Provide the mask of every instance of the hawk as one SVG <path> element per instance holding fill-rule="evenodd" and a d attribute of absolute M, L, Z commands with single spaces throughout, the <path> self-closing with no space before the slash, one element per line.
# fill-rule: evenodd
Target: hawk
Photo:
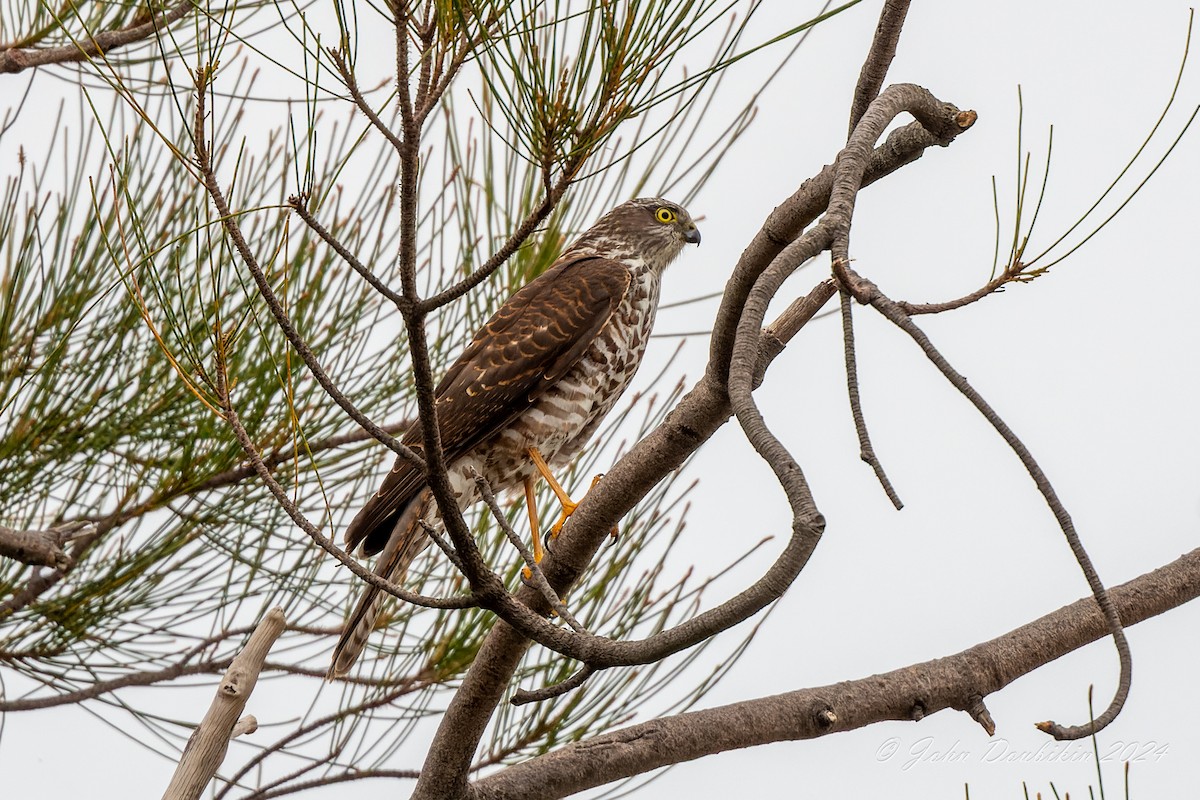
<path fill-rule="evenodd" d="M 546 271 L 512 295 L 481 328 L 435 389 L 437 419 L 451 484 L 460 510 L 481 500 L 474 475 L 482 475 L 496 493 L 523 487 L 529 514 L 535 560 L 543 557 L 533 492 L 537 476 L 545 477 L 564 508 L 551 536 L 555 536 L 576 505 L 555 479 L 551 469 L 564 466 L 582 449 L 629 384 L 641 362 L 658 306 L 661 274 L 688 243 L 699 244 L 699 230 L 684 207 L 660 198 L 639 198 L 615 207 L 570 245 Z M 373 571 L 397 583 L 429 541 L 420 522 L 438 523 L 438 514 L 422 470 L 399 457 L 381 485 L 343 533 L 348 552 L 358 547 L 365 556 L 381 553 Z M 386 594 L 368 585 L 345 625 L 334 654 L 330 679 L 346 674 L 362 651 Z M 420 453 L 424 435 L 419 420 L 404 433 L 403 442 Z"/>

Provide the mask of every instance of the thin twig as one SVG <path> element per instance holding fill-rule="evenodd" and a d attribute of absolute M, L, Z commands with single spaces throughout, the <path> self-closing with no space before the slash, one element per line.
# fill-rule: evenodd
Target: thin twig
<path fill-rule="evenodd" d="M 261 456 L 241 421 L 232 400 L 225 371 L 224 357 L 218 352 L 218 362 L 216 370 L 216 390 L 227 423 L 233 431 L 245 454 L 277 502 L 299 527 L 320 547 L 349 569 L 354 574 L 371 585 L 396 597 L 416 605 L 434 608 L 463 608 L 479 606 L 479 598 L 474 592 L 467 595 L 455 598 L 428 597 L 408 590 L 367 569 L 335 545 L 316 528 L 298 508 L 267 468 Z"/>
<path fill-rule="evenodd" d="M 550 685 L 537 690 L 531 690 L 517 689 L 513 694 L 510 700 L 511 705 L 517 706 L 536 702 L 540 702 L 560 696 L 581 686 L 596 671 L 591 667 L 585 664 L 581 669 L 562 682 Z"/>
<path fill-rule="evenodd" d="M 288 198 L 288 204 L 306 224 L 311 229 L 324 241 L 374 289 L 393 303 L 402 311 L 408 306 L 408 301 L 385 284 L 358 260 L 356 256 L 352 253 L 312 216 L 307 207 L 308 195 L 293 195 Z"/>
<path fill-rule="evenodd" d="M 872 467 L 880 484 L 896 509 L 901 510 L 903 505 L 877 457 L 871 444 L 862 409 L 858 385 L 855 345 L 852 315 L 852 302 L 848 292 L 842 291 L 840 295 L 841 318 L 843 325 L 844 355 L 848 392 L 852 415 L 860 446 L 860 459 Z"/>
<path fill-rule="evenodd" d="M 417 779 L 420 775 L 419 770 L 385 769 L 357 770 L 326 776 L 297 783 L 284 788 L 278 788 L 268 791 L 254 791 L 244 796 L 241 800 L 270 800 L 274 798 L 325 786 L 335 785 L 348 782 L 373 778 L 402 779 Z"/>
<path fill-rule="evenodd" d="M 418 522 L 426 534 L 439 548 L 447 557 L 453 566 L 461 572 L 463 572 L 462 562 L 455 549 L 452 543 L 445 538 L 434 526 L 428 523 L 422 518 Z"/>
<path fill-rule="evenodd" d="M 1088 725 L 1065 727 L 1051 721 L 1038 723 L 1039 728 L 1060 741 L 1084 738 L 1102 730 L 1117 717 L 1128 695 L 1131 679 L 1131 656 L 1121 621 L 1076 531 L 1072 520 L 1049 480 L 1027 447 L 975 389 L 951 366 L 923 332 L 888 298 L 871 282 L 862 278 L 843 261 L 833 265 L 840 278 L 860 302 L 869 303 L 887 319 L 909 335 L 950 383 L 973 404 L 1015 453 L 1030 475 L 1055 517 L 1108 623 L 1120 660 L 1120 674 L 1119 685 L 1107 709 Z"/>
<path fill-rule="evenodd" d="M 1024 269 L 1025 265 L 1019 263 L 1008 268 L 1000 275 L 989 281 L 979 289 L 964 296 L 948 301 L 936 303 L 911 303 L 903 301 L 896 301 L 897 307 L 908 316 L 940 313 L 964 307 L 1001 290 L 1006 284 L 1020 280 L 1019 276 Z"/>
<path fill-rule="evenodd" d="M 390 142 L 397 153 L 404 155 L 404 143 L 380 118 L 362 94 L 353 71 L 346 62 L 344 55 L 339 48 L 330 47 L 327 51 L 344 82 L 353 101 L 376 129 Z"/>
<path fill-rule="evenodd" d="M 214 800 L 222 800 L 238 783 L 244 777 L 269 756 L 280 751 L 289 744 L 333 723 L 391 703 L 403 696 L 433 684 L 432 671 L 427 668 L 414 675 L 404 679 L 399 686 L 389 691 L 350 707 L 343 708 L 305 724 L 266 747 L 240 767 L 238 771 L 225 782 L 225 786 L 215 794 Z"/>
<path fill-rule="evenodd" d="M 197 106 L 195 117 L 194 142 L 197 164 L 201 171 L 203 182 L 216 208 L 225 229 L 243 262 L 251 273 L 261 295 L 266 302 L 279 327 L 326 393 L 360 426 L 398 455 L 421 469 L 425 461 L 411 449 L 397 440 L 360 412 L 337 388 L 320 364 L 306 341 L 300 336 L 271 286 L 242 233 L 236 217 L 230 210 L 216 176 L 204 134 L 205 98 L 213 73 L 213 67 L 204 67 L 195 71 Z"/>
<path fill-rule="evenodd" d="M 431 311 L 441 307 L 463 295 L 493 274 L 528 238 L 559 203 L 570 185 L 573 177 L 573 169 L 566 169 L 556 182 L 549 188 L 541 204 L 530 213 L 490 258 L 470 275 L 444 290 L 420 302 L 421 310 Z"/>

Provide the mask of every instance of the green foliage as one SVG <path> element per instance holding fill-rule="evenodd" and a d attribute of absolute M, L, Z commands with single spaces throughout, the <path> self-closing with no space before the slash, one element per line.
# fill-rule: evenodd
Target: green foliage
<path fill-rule="evenodd" d="M 140 740 L 172 757 L 187 737 L 188 727 L 164 719 L 155 698 L 122 687 L 219 673 L 264 609 L 280 604 L 290 620 L 268 669 L 288 675 L 309 709 L 221 790 L 261 787 L 288 769 L 258 764 L 277 751 L 303 756 L 315 769 L 286 778 L 285 783 L 396 764 L 396 752 L 426 717 L 437 712 L 471 663 L 493 618 L 480 610 L 438 612 L 394 604 L 351 680 L 330 688 L 320 681 L 354 583 L 291 522 L 254 476 L 221 413 L 215 370 L 224 362 L 238 415 L 294 502 L 332 538 L 377 482 L 391 457 L 353 426 L 319 386 L 283 336 L 225 234 L 193 160 L 196 99 L 184 69 L 211 72 L 202 131 L 234 216 L 295 326 L 345 396 L 372 419 L 398 430 L 415 412 L 400 316 L 288 209 L 288 197 L 304 193 L 313 216 L 385 283 L 395 284 L 397 153 L 346 100 L 328 44 L 336 42 L 371 105 L 395 131 L 394 63 L 365 57 L 391 48 L 391 12 L 382 6 L 336 4 L 332 19 L 296 5 L 204 8 L 144 47 L 145 62 L 116 53 L 65 70 L 80 91 L 78 108 L 59 112 L 60 134 L 5 179 L 0 215 L 0 523 L 21 529 L 89 519 L 97 530 L 73 544 L 74 566 L 56 573 L 0 561 L 0 660 L 7 686 L 0 710 L 83 700 L 99 713 L 138 720 Z M 439 2 L 428 6 L 436 41 L 449 48 L 471 36 L 453 85 L 431 112 L 422 138 L 417 252 L 422 293 L 433 293 L 472 273 L 522 224 L 558 179 L 574 187 L 494 276 L 429 319 L 432 356 L 440 370 L 507 294 L 549 266 L 565 242 L 607 208 L 630 195 L 666 191 L 686 202 L 749 123 L 753 106 L 740 104 L 707 138 L 698 138 L 722 69 L 751 49 L 740 42 L 756 3 Z M 588 629 L 618 637 L 643 636 L 694 614 L 706 583 L 668 575 L 663 563 L 682 533 L 686 490 L 673 479 L 662 484 L 625 519 L 619 544 L 601 555 L 567 602 Z M 691 686 L 676 685 L 663 702 L 681 708 L 701 697 L 742 650 L 743 640 L 715 673 L 699 673 L 694 663 L 703 647 L 642 670 L 609 670 L 559 702 L 501 708 L 479 766 L 515 760 L 616 724 L 652 702 L 686 669 Z M 566 484 L 580 488 L 620 452 L 621 442 L 656 425 L 682 390 L 665 371 L 636 403 L 625 402 Z M 8 2 L 0 39 L 44 45 L 81 35 L 39 4 Z M 464 581 L 433 547 L 415 564 L 410 580 L 429 594 L 454 595 Z M 484 512 L 469 518 L 487 560 L 516 587 L 518 560 Z M 519 671 L 519 685 L 532 688 L 564 679 L 575 667 L 555 654 L 533 647 Z M 82 31 L 126 26 L 142 8 L 95 3 L 72 17 Z M 279 16 L 275 31 L 246 25 L 265 9 Z M 22 106 L 0 140 L 21 135 Z M 746 8 L 739 22 L 724 24 L 734 6 Z"/>

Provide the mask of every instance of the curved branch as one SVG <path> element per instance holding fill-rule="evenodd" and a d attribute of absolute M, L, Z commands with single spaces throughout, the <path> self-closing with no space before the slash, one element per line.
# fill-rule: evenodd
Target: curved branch
<path fill-rule="evenodd" d="M 613 524 L 639 501 L 648 489 L 678 467 L 729 419 L 731 412 L 725 384 L 735 325 L 753 282 L 780 252 L 828 206 L 835 171 L 832 164 L 810 179 L 771 213 L 743 254 L 726 287 L 713 336 L 708 371 L 661 424 L 612 467 L 572 515 L 554 552 L 541 564 L 552 586 L 561 591 L 576 581 L 601 546 Z M 506 622 L 497 622 L 489 633 L 475 661 L 449 705 L 427 755 L 414 798 L 455 797 L 465 793 L 472 756 L 530 641 Z M 865 186 L 920 158 L 928 147 L 943 145 L 949 140 L 915 122 L 895 130 L 870 156 L 861 184 Z M 795 303 L 763 332 L 755 374 L 760 377 L 769 362 L 837 290 L 829 280 L 818 285 L 806 300 Z M 520 600 L 536 604 L 538 597 L 531 589 L 517 596 Z"/>
<path fill-rule="evenodd" d="M 997 638 L 959 653 L 868 678 L 772 696 L 654 720 L 576 743 L 484 778 L 473 784 L 473 800 L 520 796 L 525 800 L 550 800 L 662 767 L 721 752 L 773 742 L 809 739 L 889 720 L 912 720 L 947 708 L 970 712 L 982 699 L 1048 663 L 1108 635 L 1108 625 L 1091 596 L 1064 607 Z M 1200 597 L 1200 552 L 1199 548 L 1166 565 L 1111 590 L 1110 596 L 1125 625 L 1133 625 Z"/>
<path fill-rule="evenodd" d="M 872 101 L 878 96 L 886 78 L 887 72 L 895 56 L 901 32 L 911 0 L 885 0 L 871 46 L 862 68 L 855 90 L 850 115 L 848 136 L 852 134 Z"/>
<path fill-rule="evenodd" d="M 510 700 L 511 704 L 517 706 L 535 702 L 541 702 L 567 693 L 583 685 L 595 671 L 591 666 L 585 666 L 562 682 L 554 684 L 535 690 L 528 690 L 518 689 Z"/>

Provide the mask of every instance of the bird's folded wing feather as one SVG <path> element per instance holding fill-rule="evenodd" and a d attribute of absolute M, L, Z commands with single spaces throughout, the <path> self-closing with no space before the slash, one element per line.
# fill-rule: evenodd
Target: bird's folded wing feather
<path fill-rule="evenodd" d="M 439 433 L 446 458 L 450 463 L 507 426 L 580 359 L 610 319 L 630 286 L 631 274 L 621 263 L 601 257 L 565 254 L 543 274 L 513 295 L 484 325 L 435 389 Z M 364 552 L 371 554 L 383 547 L 399 514 L 425 483 L 421 471 L 404 459 L 398 459 L 381 486 L 348 527 L 344 536 L 349 550 L 365 540 Z M 419 447 L 423 437 L 419 421 L 403 436 L 406 445 Z"/>

